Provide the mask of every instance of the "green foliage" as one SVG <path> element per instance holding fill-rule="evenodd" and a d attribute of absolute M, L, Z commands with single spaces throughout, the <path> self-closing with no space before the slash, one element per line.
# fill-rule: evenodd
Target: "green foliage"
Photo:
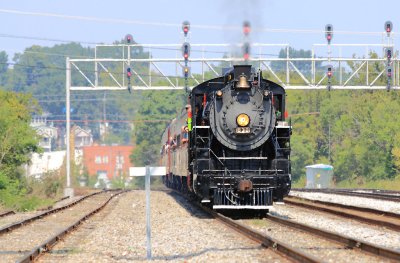
<path fill-rule="evenodd" d="M 26 187 L 26 183 L 20 181 L 16 179 L 12 179 L 8 176 L 1 172 L 0 173 L 0 204 L 8 208 L 14 209 L 20 211 L 26 211 L 35 209 L 40 206 L 46 206 L 51 205 L 52 201 L 48 199 L 42 198 L 36 195 L 27 195 L 27 191 L 26 189 L 31 187 Z"/>
<path fill-rule="evenodd" d="M 400 132 L 398 128 L 400 107 L 398 94 L 394 92 L 390 93 L 383 91 L 333 91 L 329 92 L 309 91 L 288 91 L 288 109 L 292 116 L 293 133 L 292 140 L 292 169 L 294 181 L 298 179 L 305 174 L 304 166 L 315 163 L 331 163 L 334 167 L 335 181 L 357 181 L 362 183 L 371 181 L 396 178 L 400 172 Z M 319 111 L 318 115 L 300 114 Z"/>
<path fill-rule="evenodd" d="M 36 133 L 29 125 L 32 113 L 38 110 L 37 103 L 28 95 L 2 91 L 0 90 L 0 155 L 0 171 L 2 171 L 10 177 L 17 177 L 16 171 L 19 166 L 26 163 L 30 160 L 30 153 L 41 151 L 37 145 Z"/>
<path fill-rule="evenodd" d="M 311 58 L 312 54 L 311 50 L 302 50 L 304 49 L 297 50 L 291 47 L 289 47 L 289 57 L 292 58 Z M 300 71 L 309 75 L 310 75 L 311 66 L 311 62 L 299 61 L 292 62 L 299 70 Z M 285 71 L 286 66 L 286 62 L 274 61 L 271 63 L 271 67 L 275 70 L 279 72 L 280 71 Z M 279 53 L 278 58 L 287 58 L 287 49 L 282 48 Z M 315 67 L 316 65 L 316 69 L 321 68 L 321 62 L 316 62 Z"/>
<path fill-rule="evenodd" d="M 147 120 L 150 122 L 140 122 L 136 125 L 134 137 L 133 139 L 135 143 L 135 148 L 130 158 L 135 165 L 135 166 L 156 165 L 158 161 L 161 142 L 161 136 L 165 129 L 167 124 L 166 120 L 172 120 L 181 110 L 185 102 L 184 91 L 159 91 L 157 92 L 143 92 L 141 95 L 142 98 L 140 103 L 138 112 L 135 117 L 135 119 L 143 120 Z"/>

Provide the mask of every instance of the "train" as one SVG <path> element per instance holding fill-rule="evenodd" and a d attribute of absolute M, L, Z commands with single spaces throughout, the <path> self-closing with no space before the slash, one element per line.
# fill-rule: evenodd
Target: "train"
<path fill-rule="evenodd" d="M 163 179 L 164 183 L 169 187 L 193 195 L 203 204 L 215 210 L 249 210 L 268 211 L 272 206 L 274 202 L 282 202 L 284 197 L 288 195 L 291 187 L 290 140 L 292 133 L 292 127 L 286 111 L 286 92 L 282 86 L 262 77 L 262 70 L 256 70 L 250 65 L 235 65 L 219 77 L 208 80 L 194 87 L 188 94 L 188 103 L 178 116 L 169 123 L 162 135 L 161 164 L 166 167 L 167 172 Z"/>

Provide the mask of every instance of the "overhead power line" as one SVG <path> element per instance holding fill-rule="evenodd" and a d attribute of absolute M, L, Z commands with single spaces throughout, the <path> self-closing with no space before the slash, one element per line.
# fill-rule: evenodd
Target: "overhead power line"
<path fill-rule="evenodd" d="M 175 23 L 155 22 L 136 20 L 106 18 L 79 16 L 59 14 L 53 13 L 33 12 L 17 10 L 4 9 L 0 9 L 0 13 L 1 13 L 30 16 L 59 18 L 62 19 L 75 20 L 93 22 L 109 23 L 120 24 L 126 24 L 145 25 L 149 26 L 170 27 L 177 27 L 179 28 L 183 25 Z M 261 27 L 256 27 L 252 30 L 257 31 L 276 33 L 316 33 L 320 34 L 325 32 L 324 30 L 308 29 L 284 29 Z M 194 24 L 190 27 L 201 29 L 226 30 L 231 30 L 238 31 L 243 28 L 240 26 L 233 26 L 211 25 L 204 25 Z M 383 32 L 361 31 L 342 31 L 338 30 L 340 31 L 335 31 L 336 34 L 348 34 L 355 35 L 353 34 L 368 35 L 382 35 Z"/>

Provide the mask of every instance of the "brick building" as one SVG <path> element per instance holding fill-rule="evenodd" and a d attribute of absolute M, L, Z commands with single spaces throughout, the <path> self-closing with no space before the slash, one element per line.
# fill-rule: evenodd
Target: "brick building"
<path fill-rule="evenodd" d="M 134 166 L 130 161 L 129 156 L 133 150 L 133 146 L 112 146 L 95 145 L 91 146 L 82 146 L 83 154 L 83 163 L 84 167 L 88 170 L 89 176 L 95 176 L 98 178 L 103 178 L 107 177 L 109 179 L 115 178 L 120 176 L 124 174 L 125 176 L 129 175 L 129 167 Z"/>

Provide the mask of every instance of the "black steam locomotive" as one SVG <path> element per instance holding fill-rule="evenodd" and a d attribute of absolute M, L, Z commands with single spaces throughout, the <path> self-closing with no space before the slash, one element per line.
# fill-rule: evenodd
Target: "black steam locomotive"
<path fill-rule="evenodd" d="M 250 65 L 237 65 L 222 76 L 202 83 L 193 88 L 189 96 L 190 102 L 178 117 L 172 121 L 163 134 L 163 142 L 161 163 L 168 168 L 164 180 L 167 186 L 186 192 L 194 193 L 202 202 L 210 205 L 215 209 L 248 209 L 267 210 L 275 202 L 283 200 L 290 190 L 291 184 L 290 147 L 291 126 L 285 120 L 285 89 L 279 85 L 263 78 L 261 71 L 255 72 Z"/>

